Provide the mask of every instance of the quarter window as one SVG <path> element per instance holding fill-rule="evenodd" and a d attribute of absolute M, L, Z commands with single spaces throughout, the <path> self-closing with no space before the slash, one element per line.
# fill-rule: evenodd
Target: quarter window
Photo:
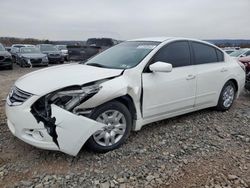
<path fill-rule="evenodd" d="M 221 50 L 216 49 L 217 56 L 218 60 L 218 62 L 223 62 L 224 60 L 224 56 L 223 52 L 219 51 Z"/>
<path fill-rule="evenodd" d="M 189 46 L 188 42 L 184 41 L 179 41 L 181 42 L 175 42 L 168 44 L 160 49 L 153 58 L 153 62 L 155 62 L 159 61 L 168 63 L 172 64 L 173 67 L 177 67 L 186 66 L 190 65 L 190 53 Z"/>
<path fill-rule="evenodd" d="M 219 54 L 220 53 L 215 50 L 217 49 L 213 47 L 208 45 L 196 42 L 192 42 L 192 44 L 194 52 L 194 56 L 195 64 L 202 64 L 218 62 L 223 59 L 223 54 Z M 218 53 L 219 58 L 217 56 Z"/>

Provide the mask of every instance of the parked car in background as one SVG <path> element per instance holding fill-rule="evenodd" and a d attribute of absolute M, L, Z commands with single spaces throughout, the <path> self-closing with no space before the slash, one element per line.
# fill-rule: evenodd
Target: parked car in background
<path fill-rule="evenodd" d="M 64 56 L 64 60 L 67 61 L 69 60 L 69 56 L 68 52 L 67 45 L 56 45 L 57 49 L 61 51 L 62 55 Z"/>
<path fill-rule="evenodd" d="M 40 50 L 43 53 L 47 55 L 49 62 L 50 63 L 64 63 L 64 57 L 60 50 L 57 49 L 54 45 L 50 44 L 38 44 L 37 46 Z"/>
<path fill-rule="evenodd" d="M 16 63 L 16 59 L 18 58 L 18 54 L 21 47 L 35 47 L 35 45 L 25 44 L 13 44 L 11 47 L 10 54 L 11 52 L 13 62 Z"/>
<path fill-rule="evenodd" d="M 18 64 L 22 67 L 43 66 L 48 66 L 48 59 L 47 55 L 42 53 L 37 47 L 21 47 L 18 53 L 18 54 L 16 62 Z"/>
<path fill-rule="evenodd" d="M 118 42 L 118 41 L 114 39 L 110 38 L 90 38 L 86 41 L 86 45 L 89 46 L 95 46 L 99 47 L 103 50 L 104 50 L 113 46 L 119 43 Z"/>
<path fill-rule="evenodd" d="M 7 51 L 1 43 L 0 44 L 0 68 L 4 68 L 13 69 L 13 65 L 12 58 L 11 54 Z"/>
<path fill-rule="evenodd" d="M 250 56 L 250 49 L 248 48 L 243 48 L 245 49 L 240 49 L 234 52 L 230 53 L 230 56 L 239 58 L 240 57 Z"/>
<path fill-rule="evenodd" d="M 250 72 L 248 72 L 246 76 L 246 80 L 245 87 L 246 90 L 250 91 Z"/>
<path fill-rule="evenodd" d="M 11 47 L 5 47 L 5 48 L 9 53 L 11 51 Z"/>
<path fill-rule="evenodd" d="M 123 144 L 130 134 L 131 130 L 138 131 L 146 124 L 198 110 L 215 106 L 217 110 L 224 111 L 229 109 L 244 87 L 245 81 L 245 74 L 244 67 L 235 59 L 231 58 L 224 52 L 212 44 L 198 40 L 182 38 L 147 38 L 124 42 L 102 52 L 85 63 L 64 65 L 46 69 L 46 71 L 33 72 L 20 78 L 16 82 L 7 98 L 6 111 L 8 126 L 11 132 L 20 139 L 39 148 L 61 151 L 71 155 L 76 155 L 84 144 L 89 148 L 97 152 L 106 152 L 117 148 Z"/>
<path fill-rule="evenodd" d="M 227 50 L 223 50 L 228 54 L 231 54 L 233 52 L 238 51 L 234 49 L 225 49 Z"/>
<path fill-rule="evenodd" d="M 249 56 L 241 57 L 240 56 L 239 61 L 245 65 L 246 69 L 246 73 L 250 72 L 250 54 Z"/>
<path fill-rule="evenodd" d="M 67 47 L 68 49 L 69 55 L 69 59 L 75 61 L 85 61 L 95 55 L 115 45 L 119 43 L 117 40 L 110 38 L 90 38 L 86 41 L 86 45 L 82 46 L 83 45 L 71 45 Z"/>

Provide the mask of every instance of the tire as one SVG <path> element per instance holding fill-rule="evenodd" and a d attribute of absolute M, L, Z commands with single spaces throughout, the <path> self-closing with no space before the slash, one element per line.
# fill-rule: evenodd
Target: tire
<path fill-rule="evenodd" d="M 107 125 L 104 129 L 100 130 L 99 130 L 90 137 L 86 143 L 87 148 L 95 152 L 102 153 L 103 153 L 119 148 L 125 141 L 128 137 L 130 133 L 132 126 L 132 117 L 129 111 L 126 106 L 119 102 L 113 101 L 114 102 L 109 102 L 102 105 L 98 107 L 94 110 L 90 116 L 91 119 L 107 124 Z M 118 116 L 119 118 L 118 122 L 113 122 L 117 120 Z M 113 114 L 116 118 L 112 119 Z M 104 121 L 108 119 L 109 122 Z M 105 119 L 104 117 L 110 117 Z M 109 137 L 107 138 L 105 140 L 105 137 Z M 100 137 L 102 138 L 98 138 L 98 136 Z M 108 140 L 108 142 L 104 141 Z M 119 133 L 116 132 L 119 131 Z M 106 114 L 105 116 L 103 115 Z M 108 125 L 110 122 L 109 126 Z M 113 144 L 112 142 L 113 139 Z"/>
<path fill-rule="evenodd" d="M 221 92 L 220 95 L 217 106 L 216 107 L 217 110 L 221 111 L 225 111 L 231 108 L 232 105 L 235 99 L 236 93 L 236 88 L 235 84 L 231 81 L 228 81 L 223 87 Z"/>

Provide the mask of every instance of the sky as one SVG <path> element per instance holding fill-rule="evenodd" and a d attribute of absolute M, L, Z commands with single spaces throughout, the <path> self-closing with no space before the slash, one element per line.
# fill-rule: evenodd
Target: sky
<path fill-rule="evenodd" d="M 165 36 L 169 36 L 186 37 L 202 39 L 250 39 L 250 0 L 0 0 L 0 36 L 46 39 L 53 40 L 85 40 L 90 37 L 111 37 L 116 39 L 125 40 L 135 38 Z"/>

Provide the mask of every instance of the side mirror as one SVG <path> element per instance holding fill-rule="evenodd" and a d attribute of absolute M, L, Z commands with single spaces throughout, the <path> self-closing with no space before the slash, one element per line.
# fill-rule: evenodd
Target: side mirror
<path fill-rule="evenodd" d="M 149 66 L 150 71 L 155 72 L 171 72 L 172 70 L 172 64 L 158 61 L 159 62 L 154 63 Z"/>

